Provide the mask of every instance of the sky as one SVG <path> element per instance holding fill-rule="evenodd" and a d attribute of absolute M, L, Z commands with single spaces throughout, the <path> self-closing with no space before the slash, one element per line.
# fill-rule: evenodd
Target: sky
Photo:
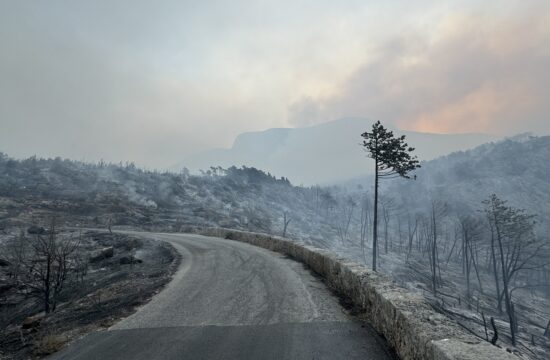
<path fill-rule="evenodd" d="M 277 127 L 305 127 L 345 117 L 372 118 L 405 130 L 445 133 L 479 132 L 505 136 L 529 131 L 538 134 L 550 134 L 550 0 L 506 0 L 462 1 L 408 0 L 380 1 L 358 0 L 233 0 L 187 1 L 183 0 L 5 1 L 0 1 L 0 150 L 14 157 L 39 156 L 58 156 L 81 160 L 132 161 L 150 168 L 167 168 L 194 153 L 230 145 L 239 133 Z"/>

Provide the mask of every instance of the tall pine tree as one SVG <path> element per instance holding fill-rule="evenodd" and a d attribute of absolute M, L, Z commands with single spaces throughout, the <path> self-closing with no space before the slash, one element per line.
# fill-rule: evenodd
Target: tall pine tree
<path fill-rule="evenodd" d="M 378 193 L 380 180 L 395 177 L 410 178 L 409 173 L 420 167 L 417 157 L 411 154 L 415 149 L 409 146 L 405 141 L 405 135 L 401 136 L 395 137 L 392 131 L 388 130 L 378 121 L 372 126 L 371 132 L 366 132 L 360 135 L 364 138 L 363 143 L 364 149 L 368 152 L 368 156 L 375 161 L 375 187 L 373 230 L 373 270 L 377 271 L 378 221 Z"/>

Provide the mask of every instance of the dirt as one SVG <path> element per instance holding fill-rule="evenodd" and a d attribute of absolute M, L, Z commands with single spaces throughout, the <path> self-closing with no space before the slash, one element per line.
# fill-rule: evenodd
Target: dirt
<path fill-rule="evenodd" d="M 381 272 L 388 274 L 401 286 L 422 295 L 433 306 L 435 310 L 448 316 L 453 319 L 468 332 L 484 340 L 491 339 L 494 334 L 489 318 L 494 317 L 498 334 L 497 346 L 507 349 L 523 359 L 534 360 L 550 358 L 550 337 L 544 336 L 545 328 L 550 318 L 550 298 L 543 292 L 544 288 L 530 290 L 526 289 L 521 289 L 514 293 L 515 304 L 518 311 L 519 331 L 517 335 L 517 346 L 512 346 L 508 321 L 506 313 L 501 314 L 497 311 L 493 295 L 495 291 L 492 277 L 482 270 L 480 274 L 485 291 L 480 292 L 475 275 L 472 276 L 472 300 L 467 300 L 466 295 L 466 287 L 461 265 L 454 262 L 441 262 L 441 269 L 442 278 L 437 291 L 437 296 L 434 296 L 431 286 L 431 275 L 429 262 L 423 260 L 420 255 L 415 253 L 407 260 L 406 255 L 396 252 L 382 253 L 378 264 Z M 361 262 L 360 249 L 349 248 L 339 251 L 343 255 Z M 485 315 L 486 324 L 482 321 Z M 487 324 L 487 335 L 484 331 Z"/>
<path fill-rule="evenodd" d="M 135 238 L 127 235 L 92 232 L 82 234 L 78 252 L 79 257 L 87 259 L 87 273 L 82 277 L 72 277 L 61 296 L 60 303 L 55 312 L 45 315 L 34 297 L 31 290 L 21 285 L 15 286 L 10 282 L 9 266 L 0 267 L 0 358 L 13 360 L 39 358 L 57 351 L 71 341 L 91 332 L 108 328 L 119 320 L 132 314 L 140 306 L 146 303 L 168 283 L 179 265 L 181 258 L 175 249 L 168 243 Z M 62 236 L 80 236 L 79 232 L 64 230 Z M 0 242 L 5 242 L 12 234 L 0 235 Z M 106 256 L 97 257 L 98 253 L 113 248 L 105 252 Z M 96 261 L 90 261 L 95 256 Z"/>

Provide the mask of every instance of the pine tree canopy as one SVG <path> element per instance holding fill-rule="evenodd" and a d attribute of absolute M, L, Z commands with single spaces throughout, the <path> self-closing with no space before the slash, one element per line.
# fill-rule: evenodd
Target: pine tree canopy
<path fill-rule="evenodd" d="M 405 141 L 405 135 L 395 137 L 392 131 L 386 129 L 378 120 L 373 126 L 371 132 L 366 132 L 360 135 L 364 138 L 363 143 L 364 148 L 369 154 L 368 156 L 376 160 L 379 177 L 385 177 L 400 176 L 406 178 L 411 177 L 407 174 L 416 169 L 420 168 L 419 161 L 416 156 L 410 155 L 415 149 L 409 146 Z"/>

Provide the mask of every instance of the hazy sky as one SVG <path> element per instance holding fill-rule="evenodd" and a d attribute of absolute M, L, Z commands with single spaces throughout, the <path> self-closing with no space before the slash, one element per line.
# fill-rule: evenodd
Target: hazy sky
<path fill-rule="evenodd" d="M 0 150 L 17 157 L 35 154 L 91 160 L 131 160 L 150 167 L 164 167 L 178 162 L 191 153 L 214 147 L 228 147 L 238 133 L 275 127 L 305 126 L 349 116 L 379 119 L 404 129 L 438 132 L 485 132 L 500 135 L 529 131 L 549 135 L 550 131 L 550 0 L 373 1 L 295 0 L 220 1 L 144 0 L 43 1 L 5 0 L 0 2 Z"/>

